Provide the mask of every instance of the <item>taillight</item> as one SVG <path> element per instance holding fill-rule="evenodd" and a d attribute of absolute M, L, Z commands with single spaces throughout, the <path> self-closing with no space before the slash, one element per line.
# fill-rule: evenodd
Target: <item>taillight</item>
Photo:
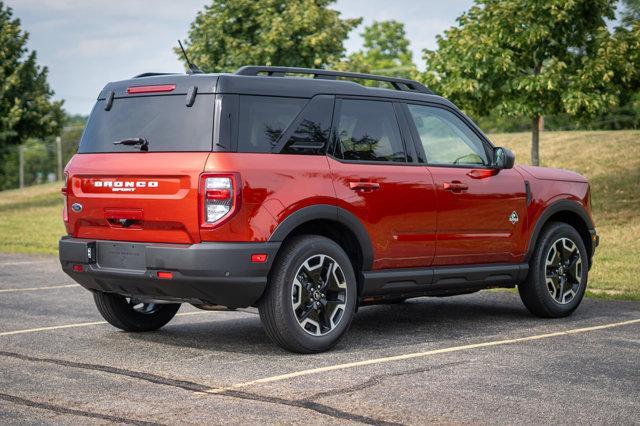
<path fill-rule="evenodd" d="M 203 174 L 200 181 L 201 217 L 201 226 L 216 226 L 227 220 L 234 214 L 238 207 L 239 201 L 239 176 L 236 174 Z"/>
<path fill-rule="evenodd" d="M 63 187 L 61 188 L 61 192 L 63 196 L 64 201 L 63 206 L 63 221 L 68 222 L 67 198 L 68 190 L 68 175 L 65 171 L 64 176 Z"/>

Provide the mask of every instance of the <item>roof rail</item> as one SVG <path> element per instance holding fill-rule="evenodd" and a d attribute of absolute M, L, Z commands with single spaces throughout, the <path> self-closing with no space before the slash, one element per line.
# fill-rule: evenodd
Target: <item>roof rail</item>
<path fill-rule="evenodd" d="M 395 90 L 418 92 L 429 94 L 435 93 L 422 84 L 416 81 L 408 79 L 394 77 L 390 77 L 368 74 L 317 69 L 292 67 L 256 66 L 244 66 L 237 70 L 235 75 L 256 76 L 262 73 L 275 77 L 284 77 L 288 74 L 306 74 L 313 75 L 313 78 L 320 79 L 328 79 L 335 80 L 339 77 L 351 79 L 358 79 L 380 81 L 390 83 Z"/>
<path fill-rule="evenodd" d="M 139 78 L 155 76 L 170 75 L 175 74 L 177 73 L 165 73 L 151 72 L 147 72 L 145 73 L 139 74 L 133 77 L 134 78 Z"/>

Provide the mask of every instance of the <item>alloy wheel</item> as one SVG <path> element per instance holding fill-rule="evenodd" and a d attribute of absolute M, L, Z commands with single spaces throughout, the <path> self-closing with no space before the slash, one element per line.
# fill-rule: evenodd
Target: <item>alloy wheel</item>
<path fill-rule="evenodd" d="M 560 238 L 551 245 L 545 259 L 545 269 L 546 285 L 550 294 L 555 301 L 560 304 L 568 304 L 573 300 L 581 285 L 582 271 L 583 264 L 578 246 L 569 238 Z"/>
<path fill-rule="evenodd" d="M 161 305 L 154 303 L 150 303 L 134 298 L 126 297 L 125 300 L 130 309 L 138 313 L 143 314 L 152 314 L 158 311 Z"/>
<path fill-rule="evenodd" d="M 318 254 L 310 257 L 304 261 L 297 271 L 293 280 L 291 300 L 293 310 L 298 323 L 303 330 L 309 334 L 316 336 L 322 336 L 328 334 L 337 327 L 344 315 L 347 298 L 347 284 L 342 268 L 334 259 L 326 255 Z"/>

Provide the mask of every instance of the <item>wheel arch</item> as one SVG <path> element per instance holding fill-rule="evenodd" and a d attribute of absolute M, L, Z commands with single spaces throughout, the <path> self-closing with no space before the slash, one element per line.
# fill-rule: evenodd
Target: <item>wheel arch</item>
<path fill-rule="evenodd" d="M 594 228 L 593 222 L 582 205 L 577 202 L 569 200 L 560 200 L 549 205 L 542 213 L 539 217 L 533 229 L 529 242 L 528 248 L 524 260 L 528 263 L 534 252 L 541 232 L 545 225 L 551 222 L 562 222 L 571 225 L 580 235 L 587 250 L 589 265 L 591 265 L 593 250 L 593 244 L 591 238 L 590 230 Z"/>
<path fill-rule="evenodd" d="M 358 282 L 359 293 L 362 285 L 359 272 L 371 270 L 373 262 L 373 249 L 369 235 L 364 225 L 355 215 L 340 207 L 332 205 L 313 205 L 301 209 L 287 216 L 276 228 L 270 237 L 269 241 L 284 243 L 288 239 L 300 234 L 311 234 L 324 236 L 334 241 L 343 248 L 351 260 Z"/>

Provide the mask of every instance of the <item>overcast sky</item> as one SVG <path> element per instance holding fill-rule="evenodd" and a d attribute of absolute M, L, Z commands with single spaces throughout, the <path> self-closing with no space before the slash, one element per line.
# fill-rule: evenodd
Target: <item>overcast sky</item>
<path fill-rule="evenodd" d="M 21 20 L 22 28 L 30 33 L 29 48 L 37 50 L 39 64 L 49 67 L 49 81 L 55 93 L 55 99 L 65 99 L 64 109 L 74 114 L 88 114 L 101 88 L 109 81 L 125 79 L 142 72 L 182 72 L 184 68 L 172 50 L 178 38 L 184 39 L 195 16 L 209 1 L 195 0 L 7 0 L 7 4 L 14 9 L 14 15 Z M 455 23 L 455 18 L 471 6 L 473 0 L 422 1 L 408 0 L 338 0 L 333 7 L 341 12 L 343 17 L 364 17 L 364 23 L 351 34 L 346 46 L 348 51 L 360 49 L 362 41 L 359 34 L 364 26 L 375 20 L 395 19 L 404 23 L 417 65 L 422 68 L 421 49 L 435 47 L 435 36 Z"/>

